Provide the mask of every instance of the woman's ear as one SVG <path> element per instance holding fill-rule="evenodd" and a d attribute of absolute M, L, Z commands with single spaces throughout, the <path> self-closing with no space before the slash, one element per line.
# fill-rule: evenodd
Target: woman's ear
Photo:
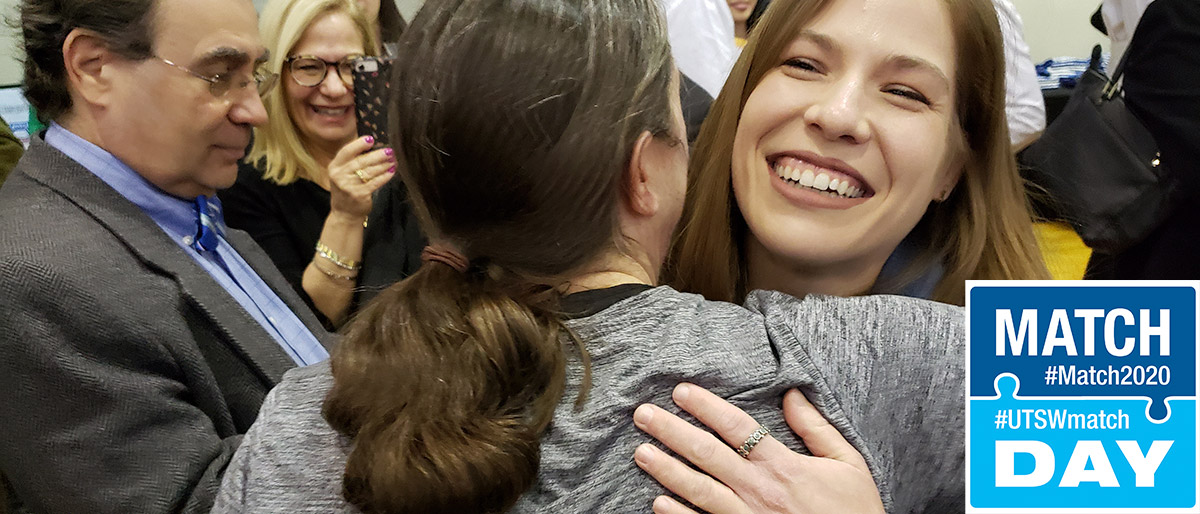
<path fill-rule="evenodd" d="M 947 200 L 961 179 L 965 172 L 964 166 L 958 166 L 948 170 L 939 182 L 938 186 L 935 190 L 933 201 L 942 202 Z"/>
<path fill-rule="evenodd" d="M 969 152 L 964 134 L 956 137 L 952 132 L 949 152 L 946 165 L 937 181 L 933 193 L 932 201 L 941 202 L 947 200 L 964 175 L 968 172 L 969 160 Z"/>
<path fill-rule="evenodd" d="M 661 158 L 658 154 L 662 151 L 658 147 L 664 144 L 650 132 L 646 131 L 640 134 L 633 146 L 629 163 L 626 168 L 624 180 L 624 191 L 627 208 L 635 215 L 649 217 L 654 215 L 659 211 L 660 199 L 652 184 L 656 169 Z"/>

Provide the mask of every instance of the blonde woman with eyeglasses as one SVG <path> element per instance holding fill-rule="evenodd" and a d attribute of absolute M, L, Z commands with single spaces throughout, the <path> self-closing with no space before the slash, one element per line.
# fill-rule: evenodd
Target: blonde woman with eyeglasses
<path fill-rule="evenodd" d="M 372 195 L 393 177 L 396 159 L 391 148 L 375 148 L 373 135 L 357 135 L 352 76 L 354 58 L 377 54 L 376 31 L 356 0 L 270 0 L 263 10 L 260 27 L 264 43 L 270 52 L 269 69 L 280 74 L 280 86 L 263 98 L 269 117 L 268 124 L 256 130 L 254 142 L 234 187 L 221 193 L 229 226 L 245 230 L 264 248 L 287 279 L 331 328 L 340 325 L 349 313 L 361 266 L 365 229 L 372 206 Z"/>

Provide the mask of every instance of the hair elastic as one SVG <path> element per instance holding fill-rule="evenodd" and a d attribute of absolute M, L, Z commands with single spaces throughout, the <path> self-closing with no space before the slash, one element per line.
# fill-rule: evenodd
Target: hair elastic
<path fill-rule="evenodd" d="M 449 246 L 441 244 L 430 244 L 424 248 L 421 254 L 421 260 L 424 262 L 436 262 L 444 264 L 461 273 L 466 273 L 469 266 L 469 260 L 460 253 Z"/>

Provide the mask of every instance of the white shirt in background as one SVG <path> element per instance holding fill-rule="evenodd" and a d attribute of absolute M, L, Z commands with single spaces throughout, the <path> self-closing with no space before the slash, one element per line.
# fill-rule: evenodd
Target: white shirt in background
<path fill-rule="evenodd" d="M 719 94 L 738 55 L 738 50 L 734 43 L 734 28 L 732 15 L 725 0 L 660 0 L 665 11 L 670 41 L 678 69 L 698 84 L 714 98 Z"/>
<path fill-rule="evenodd" d="M 1146 8 L 1154 0 L 1103 0 L 1101 11 L 1111 43 L 1111 58 L 1114 68 L 1124 55 L 1140 19 Z"/>
<path fill-rule="evenodd" d="M 1003 37 L 1006 68 L 1006 113 L 1011 143 L 1016 150 L 1022 148 L 1037 138 L 1046 127 L 1046 117 L 1044 101 L 1037 78 L 1035 67 L 1031 59 L 1029 47 L 1024 38 L 1022 21 L 1010 0 L 993 0 Z"/>

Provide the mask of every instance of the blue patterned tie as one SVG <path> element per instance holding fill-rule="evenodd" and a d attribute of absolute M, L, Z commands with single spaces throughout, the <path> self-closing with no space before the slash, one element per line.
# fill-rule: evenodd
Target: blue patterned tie
<path fill-rule="evenodd" d="M 194 202 L 198 220 L 198 231 L 191 246 L 199 252 L 213 251 L 217 249 L 219 242 L 220 229 L 216 221 L 216 212 L 218 208 L 214 205 L 210 204 L 208 198 L 204 195 L 199 195 Z"/>

